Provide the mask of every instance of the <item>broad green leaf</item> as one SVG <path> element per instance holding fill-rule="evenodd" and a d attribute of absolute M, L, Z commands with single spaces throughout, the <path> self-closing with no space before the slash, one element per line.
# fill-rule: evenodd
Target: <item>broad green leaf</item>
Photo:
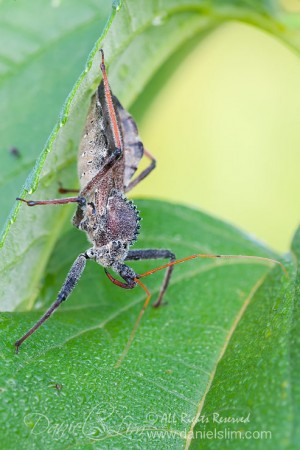
<path fill-rule="evenodd" d="M 241 385 L 241 408 L 229 413 L 243 415 L 248 414 L 249 408 L 260 417 L 265 411 L 265 403 L 271 401 L 274 415 L 285 416 L 286 407 L 293 408 L 291 397 L 273 399 L 276 390 L 282 392 L 277 385 L 272 385 L 272 401 L 266 380 L 275 378 L 280 383 L 287 362 L 281 346 L 285 345 L 285 332 L 279 341 L 280 324 L 288 332 L 290 314 L 287 303 L 293 299 L 288 286 L 293 284 L 293 270 L 291 266 L 289 281 L 279 267 L 273 269 L 257 261 L 245 260 L 193 260 L 176 267 L 171 285 L 166 297 L 167 305 L 158 309 L 148 308 L 128 354 L 120 368 L 114 367 L 126 343 L 145 298 L 144 290 L 125 291 L 111 284 L 97 264 L 90 261 L 80 282 L 71 297 L 49 321 L 24 344 L 18 356 L 13 353 L 13 341 L 20 337 L 38 318 L 53 299 L 75 257 L 87 245 L 84 238 L 77 240 L 78 230 L 68 229 L 60 238 L 48 265 L 40 298 L 40 311 L 5 313 L 2 318 L 3 357 L 1 383 L 3 404 L 2 419 L 4 426 L 2 441 L 4 448 L 27 446 L 33 448 L 183 448 L 188 441 L 186 435 L 191 428 L 207 389 L 212 380 L 220 358 L 240 333 L 242 337 L 235 345 L 235 357 L 231 373 L 220 372 L 218 386 L 229 385 L 229 393 L 220 408 L 216 398 L 217 406 L 223 411 L 236 389 Z M 197 211 L 181 206 L 151 201 L 139 201 L 138 206 L 144 217 L 140 246 L 173 248 L 179 258 L 194 252 L 215 252 L 271 255 L 268 251 L 232 227 Z M 155 298 L 159 290 L 163 274 L 158 273 L 144 280 Z M 243 387 L 254 390 L 251 405 L 243 405 Z M 133 265 L 140 273 L 156 265 L 152 262 L 137 262 Z M 265 358 L 272 357 L 267 347 L 276 346 L 270 373 Z M 252 366 L 240 365 L 244 357 L 249 359 L 253 352 L 256 357 Z M 264 383 L 260 401 L 256 403 L 255 397 L 261 378 Z M 230 376 L 240 368 L 245 370 L 232 385 Z M 259 379 L 251 377 L 257 366 L 261 367 Z M 61 392 L 52 387 L 53 383 L 63 385 Z M 255 346 L 259 341 L 262 347 L 259 354 Z M 279 431 L 280 438 L 284 438 L 286 430 Z M 270 424 L 271 429 L 275 433 L 275 424 Z M 275 326 L 271 323 L 275 314 Z"/>
<path fill-rule="evenodd" d="M 288 371 L 288 345 L 292 353 L 290 387 L 296 394 L 297 350 L 292 344 L 300 341 L 295 328 L 290 326 L 293 316 L 276 314 L 276 309 L 285 309 L 293 299 L 294 270 L 290 260 L 290 278 L 287 282 L 279 268 L 272 271 L 260 263 L 252 261 L 195 260 L 177 267 L 167 298 L 168 306 L 146 312 L 129 354 L 118 370 L 113 367 L 123 349 L 145 297 L 140 288 L 128 292 L 111 285 L 97 265 L 90 263 L 70 300 L 25 344 L 18 356 L 13 353 L 13 342 L 36 321 L 56 295 L 70 266 L 79 252 L 87 248 L 86 237 L 71 227 L 69 220 L 74 207 L 27 208 L 23 205 L 15 205 L 2 234 L 1 273 L 1 309 L 17 312 L 2 314 L 3 345 L 1 382 L 3 435 L 3 448 L 182 448 L 189 445 L 188 430 L 194 430 L 197 415 L 208 406 L 219 407 L 218 399 L 212 398 L 214 382 L 220 377 L 219 362 L 232 361 L 232 343 L 239 341 L 238 358 L 248 355 L 247 361 L 239 366 L 239 360 L 232 362 L 232 374 L 247 386 L 269 379 L 276 380 L 269 393 L 257 388 L 261 404 L 255 410 L 257 422 L 264 414 L 264 407 L 275 394 L 279 399 L 271 405 L 280 417 L 286 406 L 290 412 L 284 426 L 296 429 L 299 417 L 291 394 L 287 399 L 276 384 Z M 91 53 L 84 71 L 68 97 L 58 122 L 20 194 L 27 197 L 34 192 L 34 198 L 54 198 L 57 194 L 58 182 L 63 180 L 65 186 L 75 186 L 77 148 L 90 98 L 100 79 L 98 48 L 104 47 L 111 86 L 124 105 L 142 113 L 151 100 L 154 85 L 156 91 L 183 54 L 216 27 L 228 20 L 239 20 L 256 25 L 285 41 L 299 52 L 299 16 L 285 14 L 276 1 L 198 1 L 170 0 L 147 2 L 129 0 L 114 3 L 111 18 Z M 3 113 L 8 137 L 4 148 L 12 146 L 32 149 L 14 170 L 8 161 L 3 175 L 4 197 L 13 199 L 13 186 L 18 185 L 50 128 L 59 106 L 83 59 L 74 57 L 83 38 L 86 46 L 99 28 L 99 37 L 107 12 L 105 2 L 64 2 L 52 1 L 51 6 L 66 7 L 50 16 L 52 26 L 46 26 L 50 7 L 43 12 L 44 2 L 36 1 L 34 13 L 25 1 L 16 4 L 0 3 L 2 32 L 21 33 L 20 41 L 28 46 L 22 52 L 8 47 L 2 53 L 1 63 L 7 77 L 0 86 L 0 96 L 15 89 L 15 99 Z M 230 226 L 198 212 L 180 206 L 148 201 L 139 203 L 144 221 L 138 247 L 165 247 L 174 250 L 180 258 L 196 252 L 258 255 L 280 258 Z M 39 73 L 40 66 L 47 68 L 47 61 L 57 66 L 66 65 L 73 54 L 73 70 L 49 78 L 55 86 L 55 95 L 46 88 L 47 71 Z M 18 99 L 26 87 L 25 81 L 32 80 L 33 91 L 28 91 L 26 125 L 18 126 L 18 140 L 12 140 L 20 112 Z M 263 372 L 251 369 L 256 349 L 263 336 L 268 341 L 263 348 Z M 278 430 L 275 442 L 278 448 L 286 448 L 293 443 L 286 427 Z M 146 283 L 154 294 L 158 293 L 162 273 L 148 278 Z M 36 33 L 42 40 L 23 40 L 33 28 L 34 15 L 41 17 Z M 226 403 L 232 398 L 226 365 L 224 370 L 227 378 L 218 382 L 227 392 Z M 133 265 L 141 272 L 154 265 L 144 263 Z M 241 389 L 239 397 L 243 409 L 248 402 Z M 148 431 L 172 431 L 153 438 Z M 12 55 L 21 61 L 22 71 L 17 71 Z M 61 392 L 48 386 L 52 383 L 63 384 Z M 266 415 L 274 430 L 279 421 Z M 266 321 L 273 331 L 265 337 Z M 66 83 L 56 95 L 62 77 Z M 193 441 L 199 448 L 208 442 Z M 52 122 L 45 122 L 48 110 Z M 36 55 L 30 44 L 37 45 Z M 279 351 L 272 358 L 274 348 Z M 257 333 L 257 338 L 248 333 Z"/>

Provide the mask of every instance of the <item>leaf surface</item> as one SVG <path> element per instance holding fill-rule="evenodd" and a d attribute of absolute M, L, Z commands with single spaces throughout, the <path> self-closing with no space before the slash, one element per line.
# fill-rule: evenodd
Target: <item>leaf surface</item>
<path fill-rule="evenodd" d="M 192 428 L 200 403 L 205 400 L 205 393 L 214 377 L 216 368 L 229 343 L 234 346 L 236 359 L 228 372 L 222 371 L 217 385 L 221 388 L 231 384 L 232 371 L 241 369 L 240 360 L 244 354 L 248 358 L 257 351 L 254 345 L 264 337 L 264 353 L 268 354 L 268 345 L 275 345 L 281 355 L 278 342 L 281 324 L 286 331 L 289 317 L 281 317 L 278 311 L 285 311 L 287 295 L 291 299 L 283 272 L 280 268 L 272 269 L 259 261 L 247 260 L 192 260 L 175 268 L 171 285 L 166 296 L 167 305 L 158 309 L 148 308 L 128 354 L 120 368 L 114 367 L 125 346 L 145 298 L 144 290 L 125 291 L 111 284 L 97 264 L 90 262 L 70 299 L 21 348 L 19 355 L 14 355 L 12 343 L 30 327 L 52 301 L 76 255 L 86 247 L 85 239 L 76 240 L 77 230 L 70 229 L 61 236 L 48 265 L 39 299 L 39 311 L 7 313 L 2 317 L 3 366 L 1 383 L 5 408 L 2 414 L 5 425 L 5 442 L 20 446 L 26 438 L 36 448 L 48 447 L 59 448 L 80 446 L 86 448 L 127 448 L 129 441 L 131 448 L 171 448 L 184 448 L 187 441 L 186 433 Z M 215 253 L 217 249 L 224 253 L 249 254 L 274 256 L 270 252 L 230 226 L 194 210 L 182 206 L 150 201 L 141 201 L 137 203 L 144 217 L 140 246 L 147 248 L 164 247 L 171 248 L 179 258 L 195 252 Z M 263 354 L 256 357 L 255 363 L 260 362 L 264 372 L 259 372 L 265 383 L 271 377 L 275 379 L 288 369 L 280 364 L 276 370 L 276 353 L 270 371 Z M 155 297 L 159 290 L 163 274 L 159 273 L 143 280 Z M 253 370 L 246 369 L 236 387 L 249 384 L 254 390 Z M 141 273 L 157 265 L 152 262 L 135 262 L 132 266 Z M 265 322 L 272 319 L 272 314 L 277 316 L 276 327 L 262 328 Z M 251 406 L 241 404 L 238 414 L 246 414 Z M 60 392 L 51 386 L 56 383 L 63 386 Z M 236 333 L 244 338 L 234 345 Z M 264 411 L 260 403 L 251 409 Z M 265 389 L 264 394 L 267 400 L 270 394 Z M 282 402 L 278 399 L 278 409 Z"/>

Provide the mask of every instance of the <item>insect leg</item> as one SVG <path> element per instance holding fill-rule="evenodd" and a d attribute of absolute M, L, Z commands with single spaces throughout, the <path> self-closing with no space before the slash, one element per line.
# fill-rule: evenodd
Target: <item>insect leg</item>
<path fill-rule="evenodd" d="M 60 291 L 55 302 L 54 302 L 46 312 L 32 328 L 17 341 L 15 342 L 16 352 L 18 354 L 19 349 L 23 342 L 37 330 L 53 313 L 60 305 L 64 301 L 66 300 L 73 290 L 79 279 L 85 267 L 86 263 L 87 256 L 84 254 L 80 254 L 75 261 L 72 266 Z"/>
<path fill-rule="evenodd" d="M 61 182 L 59 182 L 59 187 L 58 192 L 61 193 L 69 193 L 71 192 L 78 193 L 81 191 L 78 189 L 74 189 L 64 188 Z"/>
<path fill-rule="evenodd" d="M 176 260 L 175 254 L 168 250 L 164 249 L 145 249 L 140 250 L 133 250 L 129 251 L 126 260 L 138 260 L 159 259 L 169 259 L 171 263 Z M 158 307 L 162 302 L 162 300 L 167 288 L 172 274 L 173 268 L 173 264 L 167 268 L 165 277 L 159 294 L 158 298 L 153 306 Z"/>
<path fill-rule="evenodd" d="M 82 191 L 81 193 L 84 197 L 88 193 L 92 191 L 98 186 L 99 182 L 112 167 L 121 155 L 122 153 L 121 149 L 117 148 L 114 151 L 107 160 L 103 167 L 87 185 Z"/>
<path fill-rule="evenodd" d="M 43 205 L 52 204 L 61 204 L 74 203 L 78 203 L 82 205 L 83 206 L 86 202 L 85 198 L 81 197 L 72 197 L 59 199 L 47 200 L 29 201 L 22 198 L 17 197 L 16 199 L 25 203 L 29 206 Z"/>
<path fill-rule="evenodd" d="M 145 178 L 149 175 L 151 171 L 155 169 L 156 165 L 156 160 L 150 152 L 146 150 L 144 150 L 144 154 L 149 158 L 151 162 L 149 166 L 137 176 L 134 180 L 130 182 L 128 186 L 126 187 L 125 192 L 128 192 L 138 184 Z"/>
<path fill-rule="evenodd" d="M 113 267 L 116 272 L 127 282 L 123 283 L 115 279 L 105 270 L 106 274 L 113 283 L 121 287 L 129 289 L 134 287 L 138 284 L 143 288 L 147 296 L 142 308 L 137 318 L 127 343 L 115 366 L 115 367 L 119 367 L 127 354 L 133 341 L 135 335 L 142 317 L 151 299 L 151 294 L 145 285 L 139 280 L 139 276 L 129 267 L 124 264 L 118 264 Z M 170 265 L 175 259 L 175 255 L 168 250 L 162 249 L 148 249 L 144 250 L 135 250 L 129 251 L 126 260 L 158 259 L 165 258 L 170 259 Z M 173 265 L 169 266 L 165 277 L 162 286 L 158 299 L 153 306 L 158 306 L 160 305 L 164 294 L 167 288 L 171 275 L 173 269 Z"/>
<path fill-rule="evenodd" d="M 135 280 L 138 276 L 132 268 L 124 264 L 120 263 L 117 263 L 113 265 L 113 270 L 121 276 L 125 281 L 125 283 L 120 281 L 121 280 L 115 279 L 105 268 L 105 272 L 107 276 L 110 280 L 112 282 L 116 285 L 125 289 L 133 289 L 136 285 L 137 284 Z"/>

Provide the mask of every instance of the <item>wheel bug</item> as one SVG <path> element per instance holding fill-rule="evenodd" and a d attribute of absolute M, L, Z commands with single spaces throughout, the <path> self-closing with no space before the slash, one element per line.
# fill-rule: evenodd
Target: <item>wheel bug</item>
<path fill-rule="evenodd" d="M 137 127 L 134 120 L 111 92 L 107 77 L 103 50 L 101 50 L 101 62 L 100 67 L 103 78 L 92 100 L 78 154 L 78 173 L 81 187 L 78 196 L 51 200 L 30 201 L 20 198 L 16 198 L 30 206 L 74 203 L 78 204 L 73 220 L 74 226 L 85 232 L 93 246 L 77 257 L 70 270 L 56 300 L 34 326 L 15 343 L 17 353 L 25 340 L 35 332 L 70 295 L 82 274 L 87 260 L 91 259 L 103 266 L 106 274 L 113 283 L 122 288 L 131 289 L 139 285 L 144 289 L 147 298 L 137 319 L 127 344 L 117 364 L 119 365 L 128 351 L 142 316 L 151 298 L 150 292 L 140 279 L 157 271 L 166 269 L 166 273 L 157 299 L 153 306 L 160 306 L 169 283 L 174 265 L 196 258 L 253 258 L 281 264 L 277 261 L 261 257 L 238 255 L 210 255 L 196 254 L 176 261 L 174 253 L 166 249 L 130 250 L 130 246 L 138 239 L 140 215 L 135 205 L 124 196 L 128 192 L 141 181 L 155 168 L 156 162 L 154 158 L 144 147 L 139 137 Z M 126 265 L 124 261 L 150 260 L 148 259 L 169 259 L 169 263 L 139 275 L 130 267 Z M 150 161 L 149 166 L 132 180 L 132 179 L 144 154 Z M 107 271 L 109 267 L 125 281 L 117 280 Z M 59 191 L 63 193 L 79 191 L 60 187 Z"/>

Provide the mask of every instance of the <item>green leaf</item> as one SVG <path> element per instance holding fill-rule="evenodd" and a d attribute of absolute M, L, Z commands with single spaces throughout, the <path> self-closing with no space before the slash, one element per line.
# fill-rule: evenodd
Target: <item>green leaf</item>
<path fill-rule="evenodd" d="M 282 346 L 288 333 L 290 313 L 287 307 L 293 297 L 286 286 L 293 283 L 293 270 L 288 281 L 279 267 L 270 272 L 270 267 L 255 260 L 192 260 L 175 268 L 172 282 L 166 297 L 167 305 L 157 309 L 148 308 L 127 356 L 118 370 L 114 366 L 123 350 L 145 298 L 144 290 L 125 291 L 111 284 L 97 264 L 90 262 L 74 293 L 49 321 L 24 344 L 18 355 L 14 354 L 12 345 L 38 318 L 53 299 L 74 259 L 86 246 L 84 236 L 74 229 L 69 229 L 60 238 L 48 265 L 40 298 L 40 311 L 7 313 L 2 317 L 3 367 L 1 381 L 4 410 L 2 416 L 5 427 L 2 443 L 7 449 L 13 441 L 15 447 L 22 447 L 26 439 L 31 447 L 52 448 L 129 448 L 171 448 L 183 448 L 187 441 L 186 434 L 190 429 L 212 380 L 221 355 L 231 351 L 231 342 L 235 342 L 235 357 L 230 374 L 220 371 L 218 385 L 232 387 L 227 398 L 223 398 L 222 411 L 236 389 L 241 385 L 241 401 L 239 410 L 229 410 L 232 414 L 245 415 L 250 411 L 265 411 L 264 402 L 272 401 L 266 385 L 258 405 L 252 395 L 252 404 L 243 406 L 243 387 L 258 390 L 260 380 L 251 376 L 257 366 L 261 367 L 260 376 L 264 383 L 272 377 L 282 383 L 281 375 L 286 369 L 286 359 L 278 360 L 279 356 L 286 357 L 279 344 L 281 325 L 284 330 Z M 151 201 L 141 201 L 137 204 L 144 217 L 140 247 L 169 247 L 180 257 L 196 252 L 236 253 L 274 256 L 268 250 L 230 226 L 197 211 L 181 206 Z M 143 280 L 155 298 L 159 290 L 163 274 L 159 273 Z M 133 267 L 141 272 L 155 266 L 153 262 L 136 262 Z M 274 345 L 277 350 L 272 360 L 271 373 L 264 358 L 273 356 L 266 351 Z M 232 384 L 232 375 L 239 367 L 246 371 Z M 248 359 L 251 355 L 255 358 L 253 366 L 239 363 L 243 356 Z M 283 403 L 280 396 L 275 404 L 272 394 L 274 415 Z M 58 392 L 52 385 L 57 383 L 64 387 Z M 235 334 L 242 334 L 241 340 L 236 343 Z M 283 400 L 292 408 L 292 403 L 289 397 Z M 262 350 L 258 351 L 255 346 L 261 341 Z M 155 437 L 151 431 L 162 432 Z M 281 419 L 285 414 L 285 409 L 280 414 Z M 273 395 L 277 386 L 272 386 Z M 271 322 L 275 314 L 275 325 Z M 270 427 L 275 434 L 274 424 Z"/>
<path fill-rule="evenodd" d="M 146 84 L 162 65 L 181 47 L 189 49 L 215 27 L 230 19 L 242 20 L 266 29 L 298 49 L 298 34 L 294 29 L 297 16 L 288 28 L 290 17 L 268 1 L 208 2 L 170 0 L 162 3 L 148 2 L 139 7 L 138 2 L 113 3 L 113 12 L 102 37 L 96 43 L 87 63 L 85 70 L 74 87 L 66 102 L 59 121 L 50 136 L 45 148 L 36 163 L 19 196 L 25 197 L 35 191 L 35 198 L 54 198 L 57 194 L 58 182 L 63 180 L 65 185 L 76 186 L 76 157 L 78 144 L 90 97 L 100 79 L 98 49 L 103 45 L 109 67 L 109 78 L 114 91 L 126 107 L 135 102 L 137 112 L 142 110 L 138 105 L 138 97 L 145 108 L 150 99 L 141 94 Z M 50 255 L 63 226 L 70 216 L 72 208 L 49 208 L 30 210 L 16 202 L 4 228 L 1 241 L 2 253 L 0 268 L 2 279 L 0 299 L 2 310 L 31 309 L 38 297 L 40 280 L 44 272 Z M 13 7 L 3 4 L 3 16 L 8 24 L 24 17 L 23 28 L 19 23 L 18 32 L 29 29 L 30 19 L 40 31 L 45 30 L 44 40 L 50 45 L 55 35 L 59 44 L 54 40 L 54 48 L 41 62 L 43 68 L 49 54 L 59 57 L 61 65 L 70 53 L 70 42 L 64 43 L 60 36 L 71 22 L 70 28 L 88 16 L 92 22 L 106 15 L 99 12 L 93 2 L 86 4 L 87 12 L 83 14 L 81 5 L 72 5 L 72 20 L 69 16 L 71 7 L 68 3 L 58 15 L 50 14 L 50 24 L 58 23 L 57 29 L 39 25 L 32 19 L 41 11 L 41 17 L 47 17 L 43 11 L 43 2 L 37 2 L 40 9 L 31 14 L 25 1 Z M 34 100 L 26 128 L 29 138 L 23 145 L 27 146 L 30 136 L 34 134 L 39 118 L 48 116 L 48 107 L 40 109 Z M 3 198 L 11 200 L 15 192 L 12 186 L 19 183 L 15 177 L 22 176 L 25 167 L 20 171 L 8 170 Z M 12 103 L 10 121 L 7 146 L 18 145 L 18 141 L 12 139 L 15 128 L 15 113 L 19 108 Z M 28 72 L 20 77 L 20 88 L 24 90 L 23 80 L 31 80 L 32 73 L 38 72 L 36 66 L 31 67 L 32 53 L 27 50 Z M 16 69 L 10 75 L 7 68 L 7 79 L 12 85 L 3 85 L 3 93 L 14 91 Z M 34 84 L 39 98 L 44 99 L 40 92 L 45 92 L 43 85 Z M 171 57 L 170 69 L 177 60 Z M 74 48 L 78 48 L 79 44 L 74 38 Z M 39 78 L 44 84 L 45 72 Z M 164 71 L 161 78 L 162 83 L 166 75 Z M 26 171 L 31 157 L 25 164 Z M 22 34 L 20 40 L 27 42 Z M 9 117 L 3 110 L 3 117 Z M 57 46 L 62 48 L 57 54 Z"/>
<path fill-rule="evenodd" d="M 253 425 L 258 426 L 260 418 L 271 428 L 273 448 L 286 448 L 294 444 L 299 416 L 293 394 L 297 395 L 298 317 L 291 308 L 296 292 L 292 258 L 288 257 L 285 264 L 289 265 L 290 279 L 286 281 L 280 267 L 273 271 L 256 260 L 194 260 L 176 267 L 172 283 L 166 298 L 168 305 L 157 310 L 148 309 L 125 361 L 118 370 L 114 366 L 127 341 L 145 296 L 143 290 L 124 291 L 109 283 L 98 265 L 90 263 L 70 300 L 33 336 L 24 344 L 19 355 L 14 355 L 13 344 L 38 318 L 55 297 L 74 258 L 87 247 L 85 236 L 68 223 L 74 207 L 29 208 L 18 203 L 12 210 L 2 234 L 1 273 L 1 305 L 3 310 L 20 311 L 2 314 L 2 370 L 0 375 L 1 415 L 3 426 L 2 444 L 4 448 L 182 448 L 190 442 L 189 430 L 197 430 L 196 419 L 200 413 L 211 414 L 213 408 L 220 408 L 220 399 L 213 395 L 219 389 L 231 415 L 238 401 L 242 416 L 252 407 Z M 58 182 L 63 180 L 65 186 L 76 186 L 76 153 L 90 98 L 100 79 L 98 48 L 104 47 L 112 89 L 127 108 L 131 105 L 142 114 L 151 100 L 154 84 L 156 91 L 166 79 L 166 75 L 178 62 L 178 58 L 220 24 L 233 19 L 254 24 L 280 38 L 299 52 L 298 16 L 285 14 L 275 1 L 198 1 L 170 0 L 147 2 L 129 0 L 121 4 L 114 2 L 111 18 L 89 57 L 86 68 L 68 97 L 59 120 L 23 188 L 20 196 L 28 196 L 34 192 L 34 198 L 52 198 L 56 196 Z M 1 31 L 6 36 L 21 34 L 14 49 L 8 46 L 1 51 L 1 69 L 6 76 L 0 82 L 0 98 L 14 92 L 2 115 L 7 133 L 3 147 L 19 146 L 23 157 L 13 169 L 7 152 L 2 179 L 7 206 L 15 194 L 13 187 L 21 182 L 57 113 L 57 109 L 74 78 L 86 49 L 76 58 L 83 39 L 87 47 L 100 32 L 106 13 L 105 4 L 98 10 L 98 1 L 54 2 L 47 6 L 40 0 L 33 7 L 23 0 L 16 4 L 0 3 Z M 280 257 L 230 226 L 199 212 L 181 206 L 144 200 L 138 204 L 144 220 L 138 247 L 171 248 L 180 258 L 194 253 L 241 254 Z M 158 292 L 163 274 L 159 273 L 144 280 L 154 295 Z M 140 272 L 153 267 L 153 263 L 135 263 L 134 267 Z M 21 96 L 26 109 L 26 124 L 18 101 Z M 64 68 L 63 72 L 49 74 L 50 65 Z M 200 448 L 211 443 L 200 439 L 192 442 Z M 251 391 L 251 406 L 242 386 Z M 156 436 L 148 434 L 152 430 L 164 433 Z M 52 383 L 62 385 L 61 391 L 52 387 Z M 296 237 L 293 249 L 300 247 Z M 259 441 L 249 440 L 249 447 Z M 149 91 L 144 87 L 152 80 Z"/>
<path fill-rule="evenodd" d="M 295 237 L 293 245 L 297 262 L 292 274 L 288 288 L 277 283 L 275 274 L 269 276 L 259 288 L 252 292 L 236 319 L 220 354 L 218 362 L 199 405 L 193 428 L 194 435 L 198 438 L 192 443 L 191 448 L 219 449 L 230 448 L 241 448 L 241 440 L 248 439 L 243 448 L 270 449 L 298 448 L 299 442 L 299 345 L 300 341 L 299 324 L 299 262 L 300 228 Z M 240 417 L 248 418 L 245 423 L 227 423 L 226 418 L 238 418 Z M 209 435 L 215 436 L 218 432 L 219 439 L 210 440 Z M 222 424 L 221 418 L 226 419 Z"/>

